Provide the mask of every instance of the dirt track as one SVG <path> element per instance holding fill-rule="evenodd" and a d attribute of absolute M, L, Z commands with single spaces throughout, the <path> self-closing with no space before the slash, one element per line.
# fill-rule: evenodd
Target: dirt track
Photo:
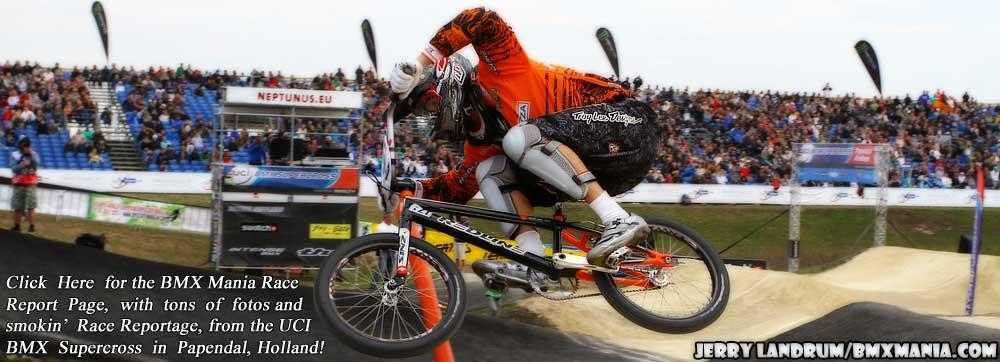
<path fill-rule="evenodd" d="M 891 247 L 869 249 L 842 266 L 816 275 L 801 275 L 736 267 L 729 268 L 733 286 L 728 308 L 719 320 L 701 331 L 684 335 L 661 334 L 643 329 L 621 317 L 600 297 L 587 298 L 564 302 L 556 302 L 535 298 L 520 300 L 518 304 L 544 316 L 561 330 L 594 336 L 630 349 L 644 350 L 674 359 L 691 359 L 694 341 L 765 340 L 821 317 L 843 306 L 857 302 L 877 302 L 893 305 L 921 314 L 953 316 L 963 314 L 969 271 L 969 255 Z M 1000 315 L 1000 256 L 984 256 L 980 259 L 976 311 L 977 315 Z M 957 318 L 957 320 L 988 326 L 1000 324 L 1000 317 L 981 316 L 973 319 Z"/>

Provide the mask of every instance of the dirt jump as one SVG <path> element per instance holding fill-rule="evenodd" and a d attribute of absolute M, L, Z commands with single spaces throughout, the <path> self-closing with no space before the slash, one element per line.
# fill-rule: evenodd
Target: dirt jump
<path fill-rule="evenodd" d="M 874 302 L 899 307 L 906 315 L 925 316 L 944 322 L 971 323 L 990 328 L 1000 327 L 1000 257 L 983 255 L 980 260 L 975 317 L 963 317 L 967 289 L 969 284 L 969 255 L 963 254 L 892 247 L 876 247 L 863 252 L 846 263 L 828 271 L 812 275 L 804 275 L 739 267 L 729 267 L 732 289 L 728 307 L 719 320 L 701 331 L 680 335 L 662 334 L 642 329 L 620 316 L 600 297 L 584 298 L 561 302 L 532 298 L 516 301 L 517 305 L 532 311 L 562 331 L 592 336 L 632 350 L 644 350 L 670 359 L 691 360 L 694 341 L 759 341 L 773 338 L 816 320 L 842 307 L 860 302 Z M 839 334 L 824 335 L 832 340 L 851 338 L 851 334 L 841 330 Z M 895 318 L 885 318 L 887 322 L 915 324 Z M 1000 330 L 982 328 L 994 335 L 1000 335 Z"/>

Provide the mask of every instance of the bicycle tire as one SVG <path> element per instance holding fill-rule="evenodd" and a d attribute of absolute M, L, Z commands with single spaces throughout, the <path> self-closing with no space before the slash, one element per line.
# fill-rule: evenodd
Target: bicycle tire
<path fill-rule="evenodd" d="M 710 244 L 694 231 L 684 225 L 668 219 L 660 218 L 646 218 L 647 224 L 656 232 L 665 232 L 679 238 L 690 245 L 702 256 L 711 276 L 713 285 L 711 300 L 705 309 L 694 315 L 684 318 L 666 318 L 655 314 L 629 300 L 615 284 L 613 276 L 607 273 L 594 272 L 594 279 L 603 297 L 616 311 L 631 321 L 643 327 L 657 332 L 677 334 L 690 333 L 701 329 L 709 325 L 721 316 L 727 305 L 730 291 L 730 283 L 728 273 L 722 259 Z"/>
<path fill-rule="evenodd" d="M 426 353 L 451 337 L 458 330 L 465 315 L 467 306 L 465 284 L 460 271 L 447 255 L 427 242 L 414 237 L 410 237 L 410 252 L 412 256 L 415 250 L 430 258 L 434 263 L 443 279 L 448 278 L 446 282 L 455 287 L 448 289 L 449 304 L 442 313 L 441 320 L 427 335 L 412 340 L 402 341 L 384 341 L 375 339 L 357 330 L 336 311 L 337 302 L 331 295 L 331 282 L 336 279 L 341 262 L 360 252 L 381 248 L 396 251 L 399 244 L 396 233 L 377 233 L 360 237 L 338 246 L 335 252 L 323 262 L 314 286 L 314 295 L 319 315 L 334 336 L 350 347 L 365 354 L 385 358 L 401 358 L 410 357 Z"/>

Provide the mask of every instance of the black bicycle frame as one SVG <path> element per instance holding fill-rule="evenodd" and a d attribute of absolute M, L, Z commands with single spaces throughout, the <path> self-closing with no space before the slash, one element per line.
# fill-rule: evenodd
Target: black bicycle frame
<path fill-rule="evenodd" d="M 471 244 L 544 273 L 555 279 L 559 277 L 560 271 L 551 259 L 524 251 L 516 245 L 474 229 L 437 213 L 531 226 L 553 231 L 553 253 L 561 253 L 561 232 L 565 229 L 576 229 L 600 234 L 600 230 L 586 227 L 576 223 L 545 218 L 531 217 L 523 218 L 516 214 L 476 207 L 416 198 L 407 198 L 400 219 L 400 251 L 396 270 L 405 270 L 407 261 L 406 257 L 409 244 L 409 229 L 412 223 L 416 223 L 426 228 L 431 228 L 453 237 L 458 240 Z"/>

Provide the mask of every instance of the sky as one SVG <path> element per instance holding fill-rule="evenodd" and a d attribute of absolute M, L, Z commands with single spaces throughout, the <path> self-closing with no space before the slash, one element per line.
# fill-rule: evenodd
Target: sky
<path fill-rule="evenodd" d="M 853 43 L 863 38 L 872 43 L 879 56 L 886 95 L 918 94 L 922 90 L 941 89 L 956 95 L 966 92 L 983 101 L 1000 101 L 1000 47 L 996 46 L 1000 28 L 994 17 L 1000 12 L 999 1 L 775 0 L 737 1 L 706 0 L 594 1 L 481 1 L 447 0 L 420 1 L 258 0 L 102 0 L 110 23 L 111 63 L 136 66 L 190 64 L 201 69 L 280 70 L 286 75 L 309 76 L 342 68 L 349 74 L 359 65 L 369 66 L 360 31 L 361 20 L 369 18 L 374 28 L 381 72 L 388 72 L 395 63 L 412 60 L 437 29 L 464 8 L 484 5 L 500 13 L 515 30 L 526 51 L 534 59 L 607 75 L 613 73 L 593 34 L 602 25 L 612 30 L 619 48 L 622 77 L 641 75 L 647 83 L 680 87 L 744 90 L 818 91 L 829 81 L 837 94 L 875 95 L 875 89 L 854 52 Z M 105 64 L 88 0 L 0 0 L 4 29 L 0 34 L 0 60 L 26 60 L 67 65 Z"/>

